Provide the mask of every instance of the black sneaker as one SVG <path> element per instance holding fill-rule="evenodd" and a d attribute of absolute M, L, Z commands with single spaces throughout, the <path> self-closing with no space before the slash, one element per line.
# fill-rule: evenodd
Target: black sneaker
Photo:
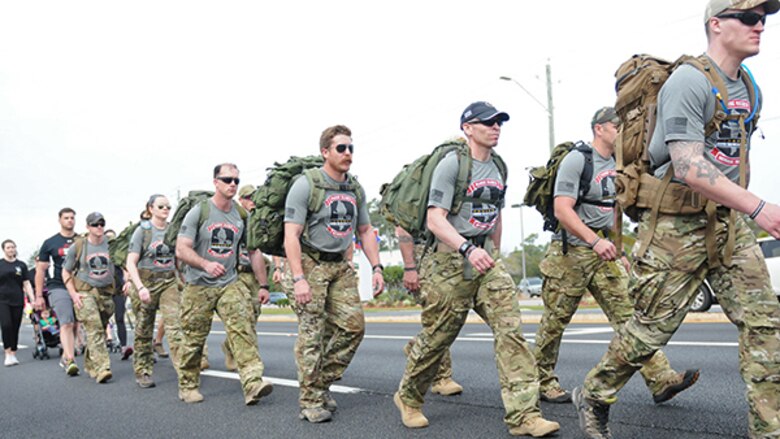
<path fill-rule="evenodd" d="M 572 391 L 573 398 L 573 402 L 578 414 L 580 428 L 587 438 L 592 439 L 611 439 L 612 437 L 608 424 L 609 411 L 610 405 L 588 399 L 582 395 L 582 389 L 578 387 Z"/>

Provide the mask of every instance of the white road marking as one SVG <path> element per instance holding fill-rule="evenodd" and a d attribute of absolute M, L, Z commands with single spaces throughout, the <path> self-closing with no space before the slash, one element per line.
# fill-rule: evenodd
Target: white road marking
<path fill-rule="evenodd" d="M 201 371 L 201 375 L 237 380 L 240 380 L 238 373 L 214 370 Z M 293 380 L 263 376 L 263 379 L 270 382 L 275 385 L 298 388 L 299 386 L 298 381 Z M 330 385 L 330 391 L 335 393 L 352 394 L 363 392 L 366 390 L 360 388 L 337 385 Z"/>

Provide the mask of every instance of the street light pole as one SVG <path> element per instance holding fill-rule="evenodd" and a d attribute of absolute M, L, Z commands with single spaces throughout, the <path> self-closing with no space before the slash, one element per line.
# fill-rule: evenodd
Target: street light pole
<path fill-rule="evenodd" d="M 513 208 L 518 208 L 520 213 L 520 221 L 521 243 L 521 247 L 522 275 L 522 279 L 525 280 L 526 278 L 526 264 L 525 241 L 523 219 L 523 212 L 522 208 L 525 204 L 514 204 L 510 206 Z"/>
<path fill-rule="evenodd" d="M 548 116 L 548 131 L 549 148 L 551 152 L 554 148 L 555 144 L 554 125 L 554 111 L 552 89 L 551 66 L 548 58 L 546 66 L 547 103 L 546 105 L 536 97 L 518 81 L 508 76 L 500 76 L 500 80 L 510 81 L 514 83 L 518 86 L 535 102 L 544 109 Z"/>

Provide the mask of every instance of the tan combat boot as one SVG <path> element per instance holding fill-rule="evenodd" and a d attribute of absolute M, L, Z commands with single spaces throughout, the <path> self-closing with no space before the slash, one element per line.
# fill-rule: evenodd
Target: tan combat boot
<path fill-rule="evenodd" d="M 403 403 L 398 392 L 394 393 L 394 402 L 400 412 L 403 424 L 409 428 L 421 428 L 429 426 L 429 422 L 420 409 L 411 407 Z"/>
<path fill-rule="evenodd" d="M 266 396 L 272 393 L 273 389 L 273 385 L 269 382 L 265 381 L 259 381 L 261 382 L 254 383 L 250 385 L 245 396 L 245 405 L 255 405 L 261 398 Z"/>
<path fill-rule="evenodd" d="M 110 370 L 106 370 L 99 372 L 96 376 L 96 382 L 100 384 L 106 383 L 106 382 L 112 378 L 112 374 Z"/>
<path fill-rule="evenodd" d="M 223 352 L 225 360 L 225 366 L 228 371 L 236 371 L 237 367 L 236 362 L 232 354 L 232 353 L 227 344 L 227 339 L 221 344 L 221 348 Z"/>
<path fill-rule="evenodd" d="M 202 402 L 204 399 L 203 395 L 196 389 L 192 389 L 188 390 L 179 390 L 179 399 L 189 404 Z"/>
<path fill-rule="evenodd" d="M 546 420 L 541 417 L 535 417 L 525 422 L 519 426 L 511 428 L 509 431 L 512 436 L 522 436 L 543 437 L 558 431 L 560 427 L 559 423 Z"/>
<path fill-rule="evenodd" d="M 671 399 L 680 392 L 692 386 L 697 380 L 700 374 L 700 370 L 689 369 L 684 372 L 677 373 L 673 377 L 661 390 L 653 394 L 654 403 L 659 404 Z"/>
<path fill-rule="evenodd" d="M 209 357 L 203 356 L 202 357 L 200 365 L 200 370 L 210 369 L 210 364 L 208 358 Z"/>
<path fill-rule="evenodd" d="M 560 387 L 554 387 L 540 393 L 540 398 L 542 401 L 559 404 L 571 402 L 571 394 Z"/>
<path fill-rule="evenodd" d="M 462 393 L 463 387 L 456 382 L 450 378 L 445 378 L 433 384 L 431 388 L 431 392 L 435 394 L 439 394 L 444 396 L 448 396 L 455 395 Z"/>

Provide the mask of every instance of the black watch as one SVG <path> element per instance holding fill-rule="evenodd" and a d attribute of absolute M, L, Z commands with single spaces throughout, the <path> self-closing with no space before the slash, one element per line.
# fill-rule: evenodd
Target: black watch
<path fill-rule="evenodd" d="M 381 264 L 377 264 L 373 266 L 372 267 L 372 271 L 377 271 L 378 268 L 380 272 L 383 272 L 384 268 L 382 264 L 380 263 Z"/>

